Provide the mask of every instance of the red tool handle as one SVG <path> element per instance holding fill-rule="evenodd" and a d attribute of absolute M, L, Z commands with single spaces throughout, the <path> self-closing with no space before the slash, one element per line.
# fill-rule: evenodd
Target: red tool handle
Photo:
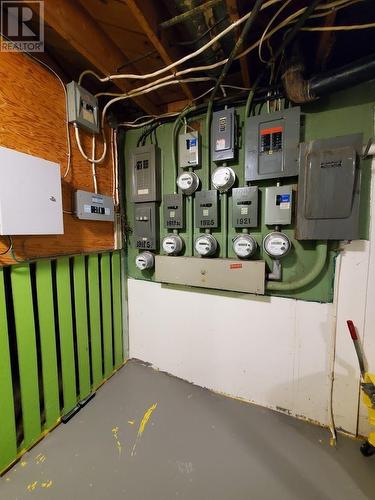
<path fill-rule="evenodd" d="M 351 337 L 353 341 L 358 341 L 358 338 L 356 330 L 354 324 L 352 320 L 347 320 L 347 324 Z"/>

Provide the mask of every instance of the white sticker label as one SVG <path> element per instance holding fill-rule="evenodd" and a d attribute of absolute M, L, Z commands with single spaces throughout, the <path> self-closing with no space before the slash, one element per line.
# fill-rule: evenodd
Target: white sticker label
<path fill-rule="evenodd" d="M 91 205 L 84 205 L 84 213 L 91 213 Z"/>
<path fill-rule="evenodd" d="M 204 217 L 208 217 L 209 215 L 209 209 L 203 209 L 203 210 L 202 212 Z"/>
<path fill-rule="evenodd" d="M 145 189 L 139 189 L 138 191 L 138 195 L 145 195 L 149 194 L 149 189 L 147 188 Z"/>
<path fill-rule="evenodd" d="M 240 213 L 242 214 L 240 215 L 248 215 L 248 207 L 241 207 Z"/>
<path fill-rule="evenodd" d="M 283 202 L 285 203 L 280 203 L 279 207 L 281 208 L 279 209 L 285 209 L 289 210 L 290 208 L 290 202 Z"/>
<path fill-rule="evenodd" d="M 105 210 L 105 215 L 110 215 L 110 208 L 106 207 Z"/>
<path fill-rule="evenodd" d="M 216 142 L 216 150 L 218 151 L 225 150 L 226 148 L 226 144 L 225 139 L 218 139 Z"/>
<path fill-rule="evenodd" d="M 170 211 L 169 214 L 170 218 L 175 218 L 175 211 Z"/>

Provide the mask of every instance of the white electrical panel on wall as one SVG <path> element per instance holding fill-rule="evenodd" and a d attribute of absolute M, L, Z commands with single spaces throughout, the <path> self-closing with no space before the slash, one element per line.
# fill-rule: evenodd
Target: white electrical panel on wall
<path fill-rule="evenodd" d="M 0 146 L 0 235 L 29 235 L 64 234 L 61 187 L 60 168 L 59 164 Z"/>

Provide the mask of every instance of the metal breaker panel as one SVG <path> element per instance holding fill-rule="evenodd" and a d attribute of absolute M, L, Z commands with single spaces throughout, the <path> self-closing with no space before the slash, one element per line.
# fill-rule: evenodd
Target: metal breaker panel
<path fill-rule="evenodd" d="M 217 228 L 219 223 L 218 218 L 218 192 L 215 190 L 208 190 L 206 191 L 200 191 L 196 192 L 195 197 L 195 224 L 197 228 Z"/>
<path fill-rule="evenodd" d="M 256 227 L 258 224 L 258 188 L 254 186 L 250 187 L 241 187 L 232 189 L 232 226 L 235 228 L 247 228 Z"/>
<path fill-rule="evenodd" d="M 294 107 L 273 113 L 250 117 L 247 120 L 245 144 L 245 180 L 250 181 L 294 176 L 298 176 L 298 147 L 300 135 L 300 107 Z"/>
<path fill-rule="evenodd" d="M 180 134 L 179 136 L 178 143 L 179 147 L 178 151 L 179 167 L 181 168 L 196 167 L 200 165 L 200 139 L 198 131 L 192 131 L 185 134 Z"/>
<path fill-rule="evenodd" d="M 180 229 L 184 228 L 184 217 L 183 202 L 183 198 L 182 194 L 167 194 L 163 196 L 163 199 L 164 227 L 168 229 Z"/>
<path fill-rule="evenodd" d="M 235 157 L 235 108 L 230 108 L 214 112 L 213 115 L 211 129 L 211 138 L 212 160 L 216 162 L 220 161 L 233 160 Z"/>
<path fill-rule="evenodd" d="M 292 220 L 293 198 L 293 185 L 288 185 L 286 186 L 277 186 L 267 187 L 265 190 L 265 225 L 290 225 Z"/>
<path fill-rule="evenodd" d="M 99 133 L 99 112 L 98 103 L 96 97 L 73 81 L 67 84 L 67 99 L 68 121 L 69 123 L 73 123 L 91 133 Z"/>
<path fill-rule="evenodd" d="M 134 239 L 136 248 L 147 250 L 155 250 L 158 248 L 159 240 L 159 226 L 158 207 L 156 203 L 143 203 L 134 205 Z"/>
<path fill-rule="evenodd" d="M 136 148 L 132 151 L 130 164 L 131 168 L 132 192 L 132 201 L 136 203 L 143 202 L 160 201 L 160 150 L 154 143 Z"/>
<path fill-rule="evenodd" d="M 85 191 L 77 190 L 74 194 L 74 200 L 75 214 L 77 218 L 84 220 L 109 221 L 114 221 L 114 203 L 112 197 Z"/>

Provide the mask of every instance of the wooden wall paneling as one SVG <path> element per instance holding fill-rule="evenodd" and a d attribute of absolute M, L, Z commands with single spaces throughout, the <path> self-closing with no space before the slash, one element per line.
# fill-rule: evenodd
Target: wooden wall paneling
<path fill-rule="evenodd" d="M 65 100 L 63 90 L 58 80 L 45 68 L 22 53 L 0 52 L 0 145 L 49 160 L 60 164 L 62 176 L 66 169 L 67 157 L 65 118 Z M 52 255 L 73 254 L 113 249 L 114 241 L 113 224 L 108 222 L 81 221 L 68 214 L 64 214 L 64 234 L 47 236 L 14 236 L 14 246 L 17 257 L 26 259 Z M 72 196 L 75 189 L 93 190 L 91 166 L 80 154 L 76 145 L 72 126 L 71 130 L 72 160 L 70 173 L 62 182 L 64 210 L 72 211 Z M 112 195 L 112 173 L 111 156 L 109 153 L 104 163 L 97 166 L 97 176 L 99 193 Z M 91 154 L 91 136 L 82 132 L 82 142 L 87 152 Z M 0 264 L 14 263 L 13 259 L 8 254 L 0 257 Z M 7 237 L 0 237 L 0 253 L 6 249 L 8 242 Z M 100 153 L 102 146 L 100 137 L 97 141 L 97 155 Z"/>

